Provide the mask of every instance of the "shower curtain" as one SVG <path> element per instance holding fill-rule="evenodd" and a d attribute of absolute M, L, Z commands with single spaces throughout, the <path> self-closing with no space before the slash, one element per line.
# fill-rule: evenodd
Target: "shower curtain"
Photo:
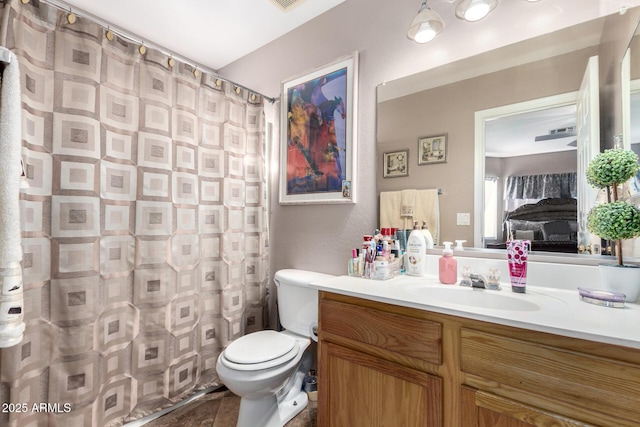
<path fill-rule="evenodd" d="M 22 155 L 29 188 L 21 191 L 25 334 L 22 344 L 0 351 L 0 426 L 117 426 L 172 405 L 199 390 L 221 384 L 215 370 L 216 357 L 228 342 L 246 333 L 265 328 L 268 283 L 268 223 L 263 98 L 179 62 L 154 49 L 145 49 L 81 17 L 70 25 L 67 14 L 36 0 L 26 5 L 14 0 L 6 2 L 0 42 L 18 55 L 21 72 L 22 109 Z"/>

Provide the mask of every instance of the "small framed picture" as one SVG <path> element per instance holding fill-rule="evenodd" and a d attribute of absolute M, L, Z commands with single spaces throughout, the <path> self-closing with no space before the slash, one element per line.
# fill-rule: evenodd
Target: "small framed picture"
<path fill-rule="evenodd" d="M 421 165 L 439 163 L 445 163 L 447 156 L 447 134 L 443 134 L 438 136 L 420 137 L 418 140 L 418 164 Z"/>
<path fill-rule="evenodd" d="M 409 150 L 402 150 L 398 151 L 384 153 L 383 158 L 383 177 L 386 178 L 408 176 L 408 164 Z"/>

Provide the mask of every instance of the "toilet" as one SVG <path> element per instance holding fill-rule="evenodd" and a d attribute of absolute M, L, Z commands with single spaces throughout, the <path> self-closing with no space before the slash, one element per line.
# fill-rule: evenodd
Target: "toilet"
<path fill-rule="evenodd" d="M 226 387 L 241 398 L 237 427 L 281 427 L 306 407 L 308 400 L 306 393 L 302 389 L 302 382 L 311 367 L 312 355 L 308 350 L 312 340 L 317 340 L 315 334 L 318 318 L 318 291 L 309 287 L 310 282 L 335 277 L 326 274 L 300 270 L 286 269 L 277 271 L 274 278 L 277 287 L 278 312 L 284 331 L 263 330 L 243 336 L 231 342 L 219 356 L 216 365 L 217 373 Z"/>

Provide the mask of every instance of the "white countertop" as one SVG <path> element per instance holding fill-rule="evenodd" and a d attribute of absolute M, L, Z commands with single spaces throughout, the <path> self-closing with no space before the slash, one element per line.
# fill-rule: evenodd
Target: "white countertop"
<path fill-rule="evenodd" d="M 402 306 L 543 332 L 640 349 L 640 304 L 625 303 L 625 308 L 612 308 L 594 305 L 580 300 L 577 290 L 560 289 L 537 286 L 527 286 L 525 295 L 512 292 L 510 286 L 503 283 L 501 291 L 475 289 L 454 285 L 442 285 L 435 276 L 415 277 L 402 275 L 383 281 L 343 276 L 312 282 L 311 287 L 319 290 Z"/>

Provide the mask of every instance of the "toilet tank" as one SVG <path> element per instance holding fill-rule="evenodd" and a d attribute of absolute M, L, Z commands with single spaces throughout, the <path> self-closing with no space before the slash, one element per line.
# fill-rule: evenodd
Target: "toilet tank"
<path fill-rule="evenodd" d="M 318 319 L 318 291 L 308 286 L 314 281 L 335 277 L 327 274 L 302 270 L 288 269 L 280 270 L 275 273 L 274 281 L 278 287 L 277 290 L 278 312 L 282 326 L 287 330 L 307 337 L 311 337 L 311 328 L 317 325 Z"/>

